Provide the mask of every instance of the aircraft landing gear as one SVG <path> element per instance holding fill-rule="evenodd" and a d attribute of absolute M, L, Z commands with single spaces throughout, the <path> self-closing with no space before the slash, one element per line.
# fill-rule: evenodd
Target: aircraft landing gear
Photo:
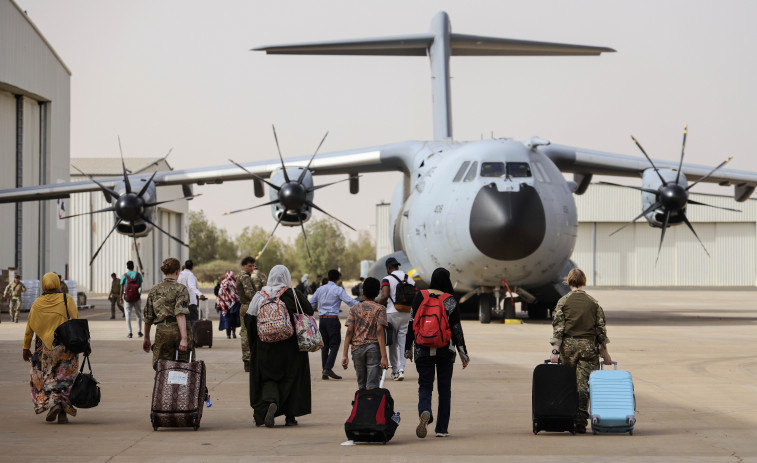
<path fill-rule="evenodd" d="M 484 324 L 487 324 L 491 322 L 492 314 L 492 308 L 496 302 L 493 295 L 484 293 L 478 296 L 479 312 L 479 321 Z"/>

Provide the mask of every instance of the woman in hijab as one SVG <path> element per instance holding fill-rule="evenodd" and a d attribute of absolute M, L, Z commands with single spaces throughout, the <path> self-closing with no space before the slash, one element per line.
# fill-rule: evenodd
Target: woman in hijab
<path fill-rule="evenodd" d="M 77 411 L 71 404 L 69 398 L 71 387 L 78 372 L 78 355 L 70 352 L 55 340 L 55 330 L 68 319 L 66 310 L 71 319 L 79 318 L 75 301 L 70 295 L 60 293 L 60 280 L 56 273 L 46 273 L 42 279 L 42 295 L 34 301 L 29 314 L 23 345 L 23 361 L 31 361 L 31 390 L 35 411 L 38 415 L 48 410 L 46 421 L 57 421 L 62 424 L 68 423 L 67 414 L 75 416 Z M 33 353 L 31 347 L 33 335 L 35 337 Z"/>
<path fill-rule="evenodd" d="M 433 272 L 428 291 L 419 291 L 413 301 L 405 348 L 405 357 L 411 361 L 415 360 L 416 368 L 418 373 L 419 395 L 418 407 L 419 423 L 416 429 L 416 436 L 423 439 L 427 434 L 426 426 L 434 421 L 431 404 L 435 374 L 438 380 L 437 386 L 439 397 L 435 431 L 437 437 L 449 437 L 448 429 L 451 407 L 451 380 L 457 351 L 460 355 L 463 368 L 466 368 L 470 360 L 466 348 L 459 314 L 449 271 L 440 267 Z M 451 340 L 446 346 L 435 348 L 426 347 L 415 343 L 413 320 L 419 308 L 426 298 L 437 297 L 441 300 L 446 313 L 451 333 Z"/>
<path fill-rule="evenodd" d="M 226 276 L 220 284 L 219 290 L 217 294 L 217 304 L 221 314 L 219 326 L 219 330 L 226 330 L 227 338 L 231 338 L 233 333 L 233 338 L 236 339 L 236 327 L 240 326 L 240 320 L 239 316 L 240 306 L 240 301 L 237 290 L 235 277 L 233 271 L 227 271 Z"/>
<path fill-rule="evenodd" d="M 311 386 L 308 353 L 299 351 L 296 334 L 285 340 L 270 343 L 261 341 L 258 335 L 257 320 L 259 308 L 270 298 L 274 298 L 282 292 L 280 299 L 286 306 L 293 326 L 292 314 L 296 313 L 295 296 L 305 314 L 312 315 L 313 310 L 305 295 L 297 289 L 291 287 L 291 276 L 289 271 L 284 265 L 277 265 L 270 270 L 266 286 L 256 293 L 250 304 L 244 319 L 247 329 L 251 354 L 250 383 L 250 404 L 254 411 L 254 419 L 256 426 L 274 427 L 275 416 L 285 415 L 285 426 L 294 426 L 298 424 L 295 417 L 311 414 Z"/>

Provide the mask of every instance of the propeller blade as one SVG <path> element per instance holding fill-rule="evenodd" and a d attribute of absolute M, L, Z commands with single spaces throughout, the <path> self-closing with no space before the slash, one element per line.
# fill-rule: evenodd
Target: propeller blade
<path fill-rule="evenodd" d="M 122 163 L 123 172 L 124 176 L 124 181 L 127 193 L 131 193 L 131 187 L 130 183 L 125 165 L 122 148 L 121 144 L 120 135 L 118 137 L 119 147 Z"/>
<path fill-rule="evenodd" d="M 283 219 L 284 214 L 282 214 L 268 239 L 262 248 L 258 253 L 256 257 L 257 260 L 262 254 L 265 250 L 273 237 L 276 230 Z"/>
<path fill-rule="evenodd" d="M 712 205 L 692 200 L 688 200 L 688 204 L 700 205 L 728 211 L 737 212 L 742 212 L 741 210 L 737 210 L 735 209 L 717 206 Z"/>
<path fill-rule="evenodd" d="M 301 173 L 297 181 L 297 183 L 301 184 L 306 172 L 309 170 L 311 164 L 322 145 L 326 138 L 329 133 L 328 130 L 316 149 L 314 153 L 310 159 L 305 169 Z"/>
<path fill-rule="evenodd" d="M 650 163 L 660 179 L 662 181 L 663 185 L 667 185 L 668 182 L 666 182 L 655 165 L 652 160 L 640 144 L 635 138 L 632 134 L 631 137 L 634 142 L 639 148 Z"/>
<path fill-rule="evenodd" d="M 685 214 L 683 214 L 682 213 L 683 219 L 685 223 L 694 235 L 702 246 L 709 258 L 710 257 L 711 257 L 709 253 L 699 237 L 695 231 L 692 225 L 687 218 Z"/>
<path fill-rule="evenodd" d="M 607 182 L 602 181 L 597 183 L 600 184 L 609 185 L 619 187 L 629 188 L 656 195 L 659 192 L 656 190 L 639 187 L 619 184 L 608 182 Z"/>
<path fill-rule="evenodd" d="M 146 192 L 150 184 L 153 180 L 155 176 L 158 172 L 156 171 L 152 173 L 152 174 L 148 181 L 147 181 L 138 194 L 138 197 L 141 198 L 145 192 Z"/>
<path fill-rule="evenodd" d="M 662 204 L 658 202 L 655 202 L 655 203 L 641 213 L 632 220 L 621 227 L 608 236 L 612 236 L 620 231 L 624 228 L 633 223 L 640 218 L 653 210 L 658 208 L 662 206 Z"/>
<path fill-rule="evenodd" d="M 77 214 L 61 217 L 61 219 L 67 219 L 80 216 L 86 215 L 90 215 L 98 213 L 111 211 L 115 211 L 115 207 L 114 206 L 110 206 L 110 207 L 105 208 L 95 211 L 93 211 Z"/>
<path fill-rule="evenodd" d="M 687 125 L 685 125 L 684 129 L 682 147 L 681 155 L 676 178 L 676 184 L 677 184 L 680 178 L 680 174 L 684 157 L 684 152 L 686 143 L 687 133 Z"/>
<path fill-rule="evenodd" d="M 246 208 L 227 212 L 223 213 L 223 215 L 229 215 L 249 210 L 273 204 L 278 202 L 278 200 L 274 200 L 269 202 L 251 207 Z"/>
<path fill-rule="evenodd" d="M 338 221 L 339 222 L 354 231 L 356 231 L 353 227 L 344 222 L 323 210 L 312 202 L 306 200 L 306 204 L 315 209 Z"/>
<path fill-rule="evenodd" d="M 244 167 L 240 164 L 236 162 L 231 159 L 228 160 L 235 165 L 243 170 L 254 178 L 259 180 L 265 183 L 271 187 L 278 191 L 280 190 L 280 187 L 257 175 L 253 173 Z"/>
<path fill-rule="evenodd" d="M 172 239 L 186 247 L 189 247 L 189 245 L 178 238 L 175 237 L 170 234 L 161 228 L 156 224 L 143 215 L 141 219 L 150 224 L 158 230 Z"/>
<path fill-rule="evenodd" d="M 307 236 L 302 219 L 298 217 L 303 234 L 304 241 L 305 241 L 306 247 L 308 254 L 309 260 L 312 264 L 312 258 L 308 243 Z"/>
<path fill-rule="evenodd" d="M 733 156 L 730 156 L 709 172 L 709 173 L 697 180 L 686 188 L 687 191 L 693 187 L 693 186 L 702 181 L 703 181 L 708 178 L 715 172 L 721 168 L 726 164 L 732 160 Z"/>
<path fill-rule="evenodd" d="M 288 184 L 290 181 L 286 169 L 282 154 L 280 149 L 276 131 L 275 129 L 275 125 L 272 124 L 273 132 L 277 149 L 282 165 L 282 167 L 284 174 L 285 179 Z"/>
<path fill-rule="evenodd" d="M 73 168 L 81 174 L 86 176 L 102 189 L 101 190 L 111 196 L 112 200 L 113 199 L 118 201 L 119 195 L 116 191 L 105 186 L 99 182 L 92 176 L 84 172 L 75 166 L 72 165 Z"/>
<path fill-rule="evenodd" d="M 150 203 L 146 203 L 142 206 L 147 207 L 152 207 L 158 205 L 172 202 L 182 200 L 189 200 L 197 197 L 203 195 L 201 194 L 198 194 L 194 195 L 186 196 L 182 198 L 177 198 L 169 200 L 162 201 Z"/>
<path fill-rule="evenodd" d="M 661 248 L 663 243 L 666 230 L 668 227 L 669 220 L 671 212 L 667 210 L 665 217 L 662 228 L 660 242 L 658 248 L 658 253 L 657 258 L 655 264 L 656 265 L 659 260 L 659 257 L 661 252 Z"/>
<path fill-rule="evenodd" d="M 165 161 L 169 156 L 172 152 L 173 148 L 174 147 L 170 148 L 167 154 L 161 158 L 160 158 L 135 172 L 133 172 L 134 175 L 139 174 L 150 168 L 154 166 L 158 166 L 160 162 Z"/>
<path fill-rule="evenodd" d="M 101 250 L 105 243 L 118 226 L 122 221 L 119 217 L 115 223 L 115 224 L 111 230 L 101 244 L 92 257 L 89 265 L 91 266 L 93 262 Z"/>
<path fill-rule="evenodd" d="M 144 270 L 139 252 L 139 248 L 137 243 L 137 239 L 135 229 L 133 224 L 131 224 L 132 235 L 134 243 L 135 251 L 136 252 L 139 266 L 140 272 L 143 272 Z"/>

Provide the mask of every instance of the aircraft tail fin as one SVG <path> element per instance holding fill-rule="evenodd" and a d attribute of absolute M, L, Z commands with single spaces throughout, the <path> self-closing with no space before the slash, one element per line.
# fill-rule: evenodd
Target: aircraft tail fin
<path fill-rule="evenodd" d="M 269 54 L 344 55 L 428 56 L 431 62 L 434 135 L 435 140 L 452 140 L 450 79 L 449 62 L 450 56 L 533 56 L 598 55 L 604 52 L 615 52 L 612 48 L 545 42 L 541 42 L 458 34 L 452 33 L 449 18 L 446 12 L 441 11 L 433 17 L 430 33 L 379 38 L 330 41 L 257 47 L 253 51 L 264 51 Z"/>

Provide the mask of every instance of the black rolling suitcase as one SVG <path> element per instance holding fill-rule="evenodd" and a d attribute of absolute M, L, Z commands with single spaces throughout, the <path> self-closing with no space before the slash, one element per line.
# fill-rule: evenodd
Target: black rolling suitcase
<path fill-rule="evenodd" d="M 200 347 L 207 346 L 212 349 L 213 334 L 212 321 L 207 319 L 205 320 L 199 320 L 195 322 L 194 327 L 194 331 L 195 347 Z"/>
<path fill-rule="evenodd" d="M 352 403 L 353 407 L 349 417 L 345 423 L 345 430 L 347 438 L 355 442 L 382 442 L 386 444 L 394 435 L 398 425 L 394 417 L 394 402 L 389 390 L 383 388 L 386 372 L 384 370 L 379 388 L 368 390 L 357 390 Z"/>
<path fill-rule="evenodd" d="M 532 387 L 532 418 L 534 435 L 541 431 L 547 431 L 560 432 L 567 431 L 575 435 L 575 422 L 578 411 L 578 396 L 575 372 L 571 367 L 560 363 L 553 364 L 547 360 L 534 368 Z"/>

